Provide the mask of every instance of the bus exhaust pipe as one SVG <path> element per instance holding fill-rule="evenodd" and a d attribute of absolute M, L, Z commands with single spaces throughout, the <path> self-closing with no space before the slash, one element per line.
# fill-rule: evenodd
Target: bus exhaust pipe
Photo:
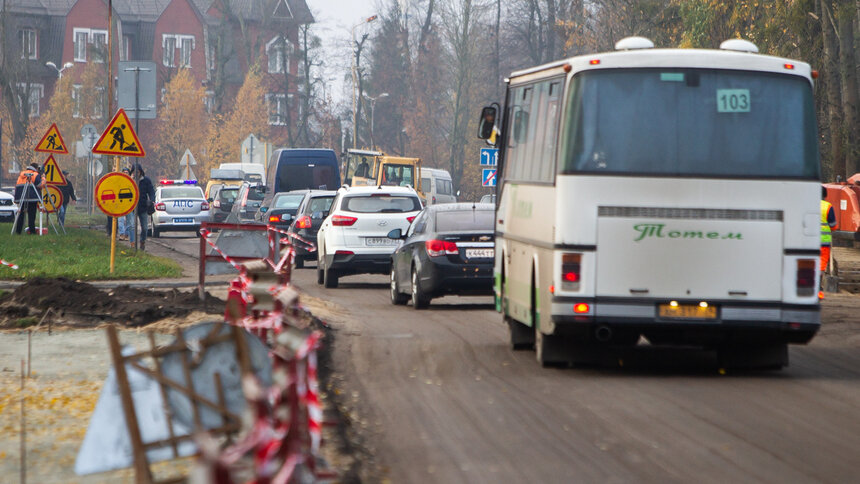
<path fill-rule="evenodd" d="M 595 331 L 595 338 L 600 342 L 604 343 L 608 342 L 612 339 L 613 333 L 612 329 L 606 325 L 602 325 L 597 327 Z"/>

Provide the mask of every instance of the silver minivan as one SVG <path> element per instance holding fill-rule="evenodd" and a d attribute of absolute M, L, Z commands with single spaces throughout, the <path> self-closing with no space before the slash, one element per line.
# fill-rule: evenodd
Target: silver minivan
<path fill-rule="evenodd" d="M 427 197 L 426 204 L 431 205 L 441 203 L 456 203 L 457 199 L 453 189 L 452 179 L 450 174 L 447 170 L 421 167 L 421 186 L 422 190 Z"/>

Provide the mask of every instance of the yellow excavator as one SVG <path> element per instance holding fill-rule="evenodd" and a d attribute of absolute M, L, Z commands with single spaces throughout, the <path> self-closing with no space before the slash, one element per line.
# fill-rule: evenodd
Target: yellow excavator
<path fill-rule="evenodd" d="M 422 201 L 426 204 L 426 197 L 422 190 L 421 183 L 421 158 L 414 158 L 390 156 L 378 151 L 350 149 L 347 153 L 344 171 L 344 181 L 351 186 L 410 186 L 415 189 Z"/>

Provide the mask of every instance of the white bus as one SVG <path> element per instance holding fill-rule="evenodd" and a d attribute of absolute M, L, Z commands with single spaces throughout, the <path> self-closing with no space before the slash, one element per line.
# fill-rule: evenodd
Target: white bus
<path fill-rule="evenodd" d="M 478 137 L 486 139 L 497 130 L 500 151 L 495 262 L 497 309 L 504 314 L 514 349 L 535 347 L 538 361 L 544 366 L 587 361 L 611 348 L 634 346 L 644 339 L 652 345 L 692 345 L 717 352 L 721 365 L 780 368 L 788 364 L 787 343 L 807 343 L 821 326 L 818 287 L 820 173 L 812 79 L 817 75 L 806 63 L 758 54 L 754 44 L 739 39 L 722 43 L 720 50 L 655 49 L 648 39 L 633 36 L 616 43 L 616 52 L 581 56 L 513 73 L 509 79 L 504 111 L 497 104 L 483 109 Z"/>

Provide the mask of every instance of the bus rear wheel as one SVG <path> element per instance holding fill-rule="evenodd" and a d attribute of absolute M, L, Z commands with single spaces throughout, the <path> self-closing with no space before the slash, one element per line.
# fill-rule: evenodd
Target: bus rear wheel
<path fill-rule="evenodd" d="M 530 328 L 524 324 L 506 315 L 504 319 L 508 326 L 511 346 L 513 350 L 526 350 L 534 348 L 535 342 L 535 332 Z"/>

